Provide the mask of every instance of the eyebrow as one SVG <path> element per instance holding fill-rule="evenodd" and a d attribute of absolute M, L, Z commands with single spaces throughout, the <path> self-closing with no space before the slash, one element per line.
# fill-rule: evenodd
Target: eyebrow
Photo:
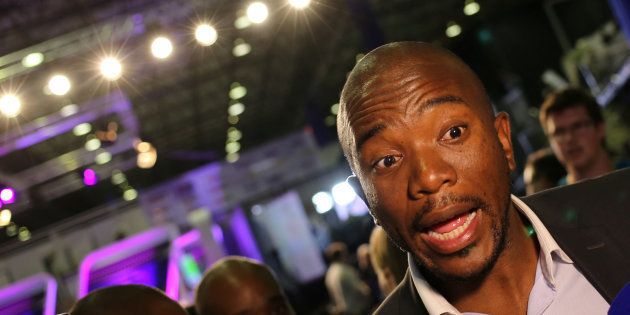
<path fill-rule="evenodd" d="M 427 110 L 436 106 L 451 103 L 467 104 L 463 99 L 457 96 L 449 95 L 429 99 L 423 102 L 418 109 L 418 112 L 421 113 Z M 358 152 L 366 142 L 386 128 L 386 124 L 377 124 L 366 132 L 362 134 L 358 137 L 357 145 L 356 146 Z"/>

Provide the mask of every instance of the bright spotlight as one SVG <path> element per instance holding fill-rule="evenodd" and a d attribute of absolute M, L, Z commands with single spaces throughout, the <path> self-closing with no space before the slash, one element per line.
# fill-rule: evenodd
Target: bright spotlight
<path fill-rule="evenodd" d="M 20 113 L 21 109 L 21 103 L 18 97 L 10 94 L 6 94 L 0 98 L 0 112 L 7 117 L 10 118 L 16 117 Z"/>
<path fill-rule="evenodd" d="M 229 129 L 228 127 L 227 137 L 229 141 L 239 141 L 242 137 L 242 132 L 236 128 L 234 127 L 230 127 Z"/>
<path fill-rule="evenodd" d="M 44 59 L 44 55 L 42 53 L 36 52 L 35 53 L 31 53 L 26 56 L 22 59 L 22 65 L 27 68 L 35 67 L 36 66 L 42 63 Z"/>
<path fill-rule="evenodd" d="M 238 123 L 239 121 L 239 116 L 234 116 L 228 115 L 228 122 L 232 125 L 234 125 Z"/>
<path fill-rule="evenodd" d="M 60 96 L 62 96 L 68 93 L 71 87 L 71 83 L 67 76 L 59 74 L 58 74 L 51 77 L 48 83 L 48 88 L 52 94 Z"/>
<path fill-rule="evenodd" d="M 88 134 L 92 129 L 92 127 L 90 123 L 83 123 L 76 125 L 73 129 L 73 134 L 76 136 L 82 136 Z"/>
<path fill-rule="evenodd" d="M 228 153 L 226 156 L 226 161 L 230 163 L 234 163 L 239 160 L 240 156 L 239 154 L 235 152 L 236 153 Z"/>
<path fill-rule="evenodd" d="M 94 170 L 88 168 L 84 170 L 83 175 L 83 181 L 86 186 L 95 186 L 98 180 L 97 176 Z"/>
<path fill-rule="evenodd" d="M 333 200 L 330 194 L 326 192 L 319 192 L 312 196 L 312 201 L 315 206 L 317 212 L 320 213 L 324 213 L 332 209 L 333 205 Z"/>
<path fill-rule="evenodd" d="M 137 166 L 140 168 L 147 169 L 151 168 L 156 164 L 157 158 L 157 152 L 154 146 L 148 142 L 138 142 L 135 147 L 138 153 L 137 158 Z"/>
<path fill-rule="evenodd" d="M 480 11 L 480 7 L 479 3 L 474 0 L 467 0 L 464 7 L 463 12 L 468 16 L 474 15 Z"/>
<path fill-rule="evenodd" d="M 125 174 L 118 170 L 114 170 L 116 171 L 113 171 L 111 179 L 112 184 L 117 185 L 119 185 L 127 181 Z"/>
<path fill-rule="evenodd" d="M 228 108 L 228 114 L 233 116 L 237 116 L 241 114 L 245 111 L 245 107 L 241 102 L 230 105 Z"/>
<path fill-rule="evenodd" d="M 136 150 L 140 153 L 144 153 L 149 152 L 149 151 L 152 147 L 152 145 L 150 143 L 146 142 L 139 142 L 136 146 Z"/>
<path fill-rule="evenodd" d="M 139 153 L 137 157 L 137 165 L 139 168 L 146 169 L 152 168 L 156 163 L 157 159 L 157 151 L 153 148 L 151 151 Z"/>
<path fill-rule="evenodd" d="M 15 190 L 11 188 L 5 188 L 1 190 L 0 191 L 0 199 L 3 204 L 10 204 L 14 202 L 15 202 Z"/>
<path fill-rule="evenodd" d="M 248 7 L 246 13 L 249 20 L 253 23 L 254 23 L 258 24 L 263 22 L 267 19 L 268 15 L 268 9 L 266 5 L 264 3 L 260 2 L 252 2 Z"/>
<path fill-rule="evenodd" d="M 112 57 L 107 57 L 102 60 L 100 64 L 100 71 L 104 78 L 108 80 L 113 81 L 121 77 L 122 71 L 122 66 L 120 62 L 116 58 Z"/>
<path fill-rule="evenodd" d="M 102 165 L 107 163 L 111 161 L 112 157 L 111 153 L 105 151 L 100 153 L 95 156 L 95 161 L 98 165 Z"/>
<path fill-rule="evenodd" d="M 21 241 L 28 241 L 31 237 L 31 232 L 25 227 L 20 227 L 19 230 L 18 235 L 18 239 Z"/>
<path fill-rule="evenodd" d="M 238 38 L 240 39 L 235 40 L 234 45 L 232 52 L 235 57 L 241 57 L 246 55 L 250 53 L 251 51 L 251 45 L 246 42 L 242 39 Z"/>
<path fill-rule="evenodd" d="M 248 16 L 240 16 L 235 20 L 234 25 L 237 29 L 244 29 L 250 26 L 251 25 L 251 21 L 246 17 Z"/>
<path fill-rule="evenodd" d="M 339 103 L 336 103 L 332 105 L 330 110 L 333 115 L 337 115 L 338 113 L 339 107 Z"/>
<path fill-rule="evenodd" d="M 353 188 L 346 182 L 342 182 L 333 186 L 332 190 L 332 194 L 334 201 L 338 204 L 342 206 L 350 204 L 351 202 L 355 200 L 357 196 Z"/>
<path fill-rule="evenodd" d="M 225 145 L 226 153 L 230 154 L 232 153 L 236 153 L 240 150 L 241 146 L 239 142 L 230 142 Z"/>
<path fill-rule="evenodd" d="M 68 104 L 60 109 L 60 113 L 63 117 L 67 117 L 75 114 L 78 112 L 79 108 L 76 104 Z"/>
<path fill-rule="evenodd" d="M 446 32 L 445 32 L 448 37 L 451 38 L 456 37 L 456 36 L 460 35 L 462 30 L 460 25 L 454 22 L 449 22 L 447 26 Z"/>
<path fill-rule="evenodd" d="M 289 4 L 298 9 L 303 9 L 309 6 L 309 5 L 311 1 L 309 0 L 288 0 Z"/>
<path fill-rule="evenodd" d="M 203 46 L 209 46 L 215 43 L 218 37 L 217 32 L 215 28 L 207 24 L 202 24 L 197 27 L 195 33 L 195 37 L 198 43 Z"/>
<path fill-rule="evenodd" d="M 88 140 L 87 140 L 85 144 L 85 149 L 88 151 L 94 151 L 100 148 L 101 146 L 101 141 L 97 138 L 92 138 Z"/>
<path fill-rule="evenodd" d="M 241 85 L 237 82 L 236 82 L 231 85 L 231 88 L 229 92 L 229 96 L 231 99 L 236 100 L 243 98 L 247 93 L 247 89 L 243 86 Z"/>
<path fill-rule="evenodd" d="M 10 210 L 9 209 L 5 209 L 1 211 L 0 212 L 0 227 L 7 226 L 11 221 L 12 214 Z"/>
<path fill-rule="evenodd" d="M 173 48 L 171 41 L 168 38 L 161 36 L 154 39 L 151 45 L 151 51 L 154 57 L 155 57 L 159 59 L 164 59 L 168 57 L 172 54 Z"/>
<path fill-rule="evenodd" d="M 123 199 L 127 201 L 131 201 L 137 198 L 138 197 L 138 193 L 135 189 L 131 188 L 132 189 L 125 190 L 123 194 Z"/>

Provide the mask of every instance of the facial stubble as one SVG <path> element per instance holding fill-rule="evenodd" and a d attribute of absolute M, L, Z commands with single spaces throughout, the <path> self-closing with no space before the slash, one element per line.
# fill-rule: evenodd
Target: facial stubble
<path fill-rule="evenodd" d="M 482 279 L 490 272 L 495 265 L 498 259 L 508 245 L 507 235 L 509 226 L 510 202 L 511 204 L 510 194 L 506 193 L 501 207 L 502 211 L 492 217 L 494 223 L 491 228 L 494 247 L 491 254 L 483 263 L 479 269 L 471 270 L 467 273 L 462 273 L 456 274 L 447 272 L 437 264 L 424 264 L 421 259 L 413 255 L 416 265 L 431 283 L 431 278 L 444 282 L 468 282 Z M 482 211 L 486 214 L 491 214 L 490 207 L 486 202 L 475 196 L 460 196 L 455 198 L 461 201 L 465 200 L 474 202 L 478 211 Z M 460 258 L 465 258 L 469 256 L 477 243 L 473 243 L 459 251 L 445 256 L 446 257 L 450 256 Z M 507 188 L 511 186 L 508 174 L 508 183 Z"/>

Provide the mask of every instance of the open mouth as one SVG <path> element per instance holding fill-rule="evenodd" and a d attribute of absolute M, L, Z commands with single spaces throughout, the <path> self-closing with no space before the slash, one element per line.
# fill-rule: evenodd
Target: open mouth
<path fill-rule="evenodd" d="M 473 208 L 466 212 L 462 213 L 433 225 L 427 228 L 420 234 L 425 243 L 434 250 L 443 254 L 451 254 L 464 248 L 473 242 L 473 238 L 481 213 L 480 208 Z"/>
<path fill-rule="evenodd" d="M 447 240 L 454 239 L 462 235 L 470 225 L 477 214 L 477 210 L 465 213 L 443 222 L 437 224 L 429 228 L 427 233 L 430 237 L 439 239 L 440 240 Z"/>

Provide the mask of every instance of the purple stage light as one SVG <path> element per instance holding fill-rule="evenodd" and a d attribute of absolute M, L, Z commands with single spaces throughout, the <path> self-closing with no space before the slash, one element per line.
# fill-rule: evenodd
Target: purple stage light
<path fill-rule="evenodd" d="M 0 191 L 0 200 L 5 204 L 10 204 L 15 202 L 15 190 L 7 187 L 1 190 Z"/>
<path fill-rule="evenodd" d="M 94 170 L 87 168 L 89 169 L 85 169 L 83 173 L 83 181 L 86 186 L 92 186 L 96 185 L 98 179 L 96 174 Z"/>
<path fill-rule="evenodd" d="M 164 226 L 155 228 L 141 233 L 102 248 L 96 250 L 87 255 L 83 260 L 79 269 L 78 297 L 81 298 L 89 293 L 90 289 L 91 277 L 94 272 L 98 273 L 105 268 L 114 264 L 133 259 L 139 254 L 144 253 L 165 244 L 170 244 L 177 234 L 176 229 L 172 226 Z M 168 254 L 165 287 L 159 289 L 163 289 L 168 297 L 178 301 L 179 285 L 179 275 L 176 262 L 173 258 L 174 252 L 171 248 Z M 118 280 L 129 283 L 126 277 L 118 275 Z M 110 285 L 115 283 L 107 283 Z"/>
<path fill-rule="evenodd" d="M 56 314 L 57 282 L 52 276 L 46 273 L 39 273 L 12 284 L 4 288 L 0 289 L 0 313 L 12 313 L 10 309 L 17 305 L 19 309 L 25 306 L 27 310 L 38 305 L 42 306 L 43 315 L 52 315 Z M 43 293 L 44 300 L 40 302 L 32 300 Z"/>

